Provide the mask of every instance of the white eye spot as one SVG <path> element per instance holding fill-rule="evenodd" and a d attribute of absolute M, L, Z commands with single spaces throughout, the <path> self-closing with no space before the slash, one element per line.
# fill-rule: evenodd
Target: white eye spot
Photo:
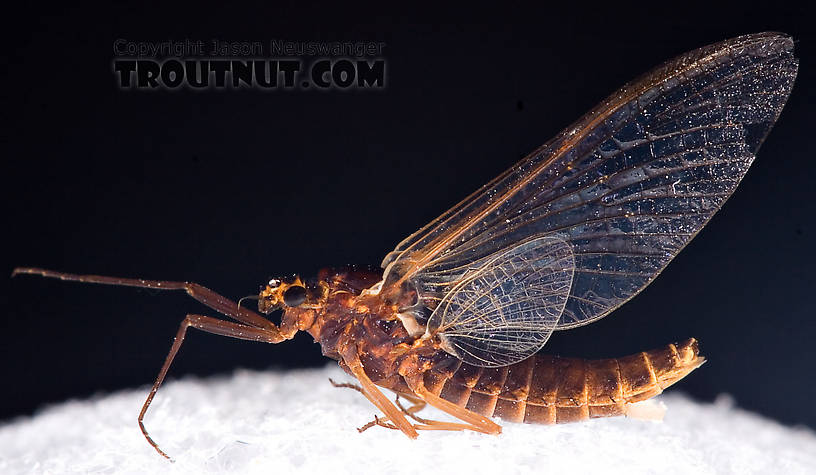
<path fill-rule="evenodd" d="M 271 287 L 279 287 L 281 283 L 282 282 L 278 279 L 271 279 L 268 284 Z"/>

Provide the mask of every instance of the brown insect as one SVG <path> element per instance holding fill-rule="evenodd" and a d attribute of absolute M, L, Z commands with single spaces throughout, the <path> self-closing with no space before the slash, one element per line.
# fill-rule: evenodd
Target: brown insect
<path fill-rule="evenodd" d="M 489 418 L 495 416 L 507 421 L 550 424 L 626 414 L 628 405 L 658 394 L 702 364 L 695 339 L 619 359 L 589 360 L 536 355 L 553 332 L 584 325 L 604 317 L 645 288 L 709 220 L 738 186 L 786 101 L 798 70 L 791 37 L 774 32 L 734 38 L 682 55 L 619 90 L 570 127 L 479 190 L 401 242 L 382 262 L 383 273 L 351 268 L 322 270 L 315 280 L 289 279 L 269 281 L 258 294 L 260 314 L 283 310 L 280 325 L 198 284 L 71 274 L 33 268 L 17 268 L 14 274 L 35 274 L 64 280 L 182 291 L 236 322 L 196 314 L 187 314 L 138 418 L 147 441 L 162 455 L 167 456 L 149 436 L 142 421 L 190 327 L 239 339 L 278 343 L 306 330 L 322 347 L 323 352 L 359 381 L 359 385 L 342 385 L 360 390 L 385 416 L 370 423 L 399 430 L 414 439 L 418 430 L 468 430 L 497 435 L 502 428 Z M 414 414 L 427 403 L 460 420 L 456 423 L 425 420 Z M 415 404 L 408 410 L 391 402 L 379 388 L 387 388 Z"/>

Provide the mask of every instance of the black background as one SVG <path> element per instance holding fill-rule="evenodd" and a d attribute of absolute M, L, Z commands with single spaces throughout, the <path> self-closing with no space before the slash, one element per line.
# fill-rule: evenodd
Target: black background
<path fill-rule="evenodd" d="M 4 110 L 2 184 L 5 238 L 2 272 L 22 264 L 77 272 L 197 281 L 233 298 L 251 294 L 269 277 L 295 272 L 311 276 L 322 266 L 377 263 L 400 240 L 543 143 L 628 80 L 677 54 L 739 34 L 778 29 L 795 36 L 802 69 L 790 100 L 740 188 L 708 226 L 645 292 L 607 318 L 587 327 L 555 334 L 545 350 L 569 356 L 616 357 L 696 336 L 709 362 L 677 386 L 697 398 L 709 401 L 721 393 L 733 394 L 739 405 L 790 424 L 816 425 L 813 336 L 816 332 L 814 313 L 814 151 L 812 111 L 816 41 L 809 12 L 778 3 L 763 9 L 698 7 L 667 2 L 658 7 L 604 11 L 583 5 L 559 10 L 461 9 L 418 14 L 269 6 L 193 7 L 171 11 L 167 6 L 89 9 L 34 7 L 6 18 L 12 33 L 3 46 Z M 0 354 L 3 370 L 0 418 L 31 413 L 43 404 L 152 382 L 184 313 L 206 311 L 183 294 L 73 284 L 27 277 L 0 280 L 3 309 Z M 384 41 L 388 86 L 382 91 L 122 91 L 117 88 L 111 66 L 114 41 L 211 40 Z M 226 373 L 236 368 L 303 367 L 327 364 L 307 335 L 277 346 L 238 341 L 191 332 L 171 375 Z"/>

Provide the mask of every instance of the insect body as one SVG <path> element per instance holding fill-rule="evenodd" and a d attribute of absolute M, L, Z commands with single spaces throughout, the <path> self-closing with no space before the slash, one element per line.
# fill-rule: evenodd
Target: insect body
<path fill-rule="evenodd" d="M 783 34 L 764 33 L 727 40 L 680 56 L 619 90 L 570 127 L 497 178 L 400 243 L 382 262 L 383 271 L 348 269 L 322 270 L 315 280 L 276 279 L 261 287 L 257 314 L 197 284 L 70 274 L 32 268 L 16 269 L 15 274 L 35 274 L 67 280 L 183 291 L 236 322 L 200 315 L 187 315 L 138 418 L 142 431 L 155 450 L 166 456 L 149 436 L 141 421 L 190 327 L 235 338 L 274 343 L 292 338 L 299 331 L 308 331 L 331 358 L 361 383 L 356 388 L 386 415 L 375 422 L 416 438 L 418 430 L 470 430 L 495 434 L 502 430 L 489 416 L 517 422 L 554 423 L 625 414 L 630 404 L 654 396 L 702 364 L 694 339 L 624 358 L 594 361 L 537 355 L 553 332 L 573 328 L 603 318 L 645 288 L 710 219 L 737 187 L 786 102 L 798 70 L 791 39 Z M 459 419 L 455 423 L 423 420 L 414 412 L 427 403 Z M 416 404 L 408 409 L 393 404 L 378 388 L 388 388 Z M 277 310 L 283 311 L 279 327 L 263 316 Z"/>
<path fill-rule="evenodd" d="M 509 421 L 545 423 L 570 422 L 589 418 L 625 414 L 627 403 L 640 401 L 656 395 L 703 363 L 693 339 L 658 350 L 642 353 L 625 358 L 593 361 L 537 355 L 511 365 L 492 367 L 482 367 L 465 363 L 448 350 L 439 350 L 440 343 L 425 335 L 412 336 L 401 322 L 395 308 L 386 305 L 378 295 L 360 295 L 369 283 L 378 281 L 380 274 L 354 270 L 322 271 L 320 281 L 330 289 L 321 314 L 310 310 L 287 309 L 283 319 L 289 327 L 304 321 L 309 332 L 322 346 L 324 355 L 340 360 L 343 367 L 357 377 L 343 357 L 353 345 L 367 377 L 377 384 L 409 398 L 424 390 L 429 393 L 426 397 L 437 397 L 455 404 L 457 416 L 470 417 L 475 421 L 473 429 L 493 434 L 500 429 L 490 422 L 466 413 L 462 409 L 490 417 L 495 415 Z"/>

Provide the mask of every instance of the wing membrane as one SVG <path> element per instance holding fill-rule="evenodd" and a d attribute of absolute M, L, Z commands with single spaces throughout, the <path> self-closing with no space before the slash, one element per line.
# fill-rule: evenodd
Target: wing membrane
<path fill-rule="evenodd" d="M 429 332 L 442 334 L 464 362 L 478 366 L 504 366 L 523 360 L 535 353 L 544 345 L 558 322 L 568 298 L 574 271 L 574 258 L 570 244 L 557 236 L 543 236 L 522 243 L 508 250 L 502 250 L 477 270 L 469 273 L 447 294 L 431 316 L 427 324 Z"/>
<path fill-rule="evenodd" d="M 572 126 L 456 206 L 403 241 L 382 262 L 385 269 L 383 289 L 386 296 L 402 292 L 407 285 L 416 290 L 421 303 L 432 311 L 471 269 L 482 267 L 500 251 L 536 236 L 559 234 L 571 245 L 575 265 L 570 294 L 555 329 L 566 329 L 588 323 L 603 317 L 644 289 L 701 229 L 737 187 L 787 99 L 798 69 L 791 38 L 775 32 L 741 37 L 696 50 L 667 63 L 616 92 Z"/>

